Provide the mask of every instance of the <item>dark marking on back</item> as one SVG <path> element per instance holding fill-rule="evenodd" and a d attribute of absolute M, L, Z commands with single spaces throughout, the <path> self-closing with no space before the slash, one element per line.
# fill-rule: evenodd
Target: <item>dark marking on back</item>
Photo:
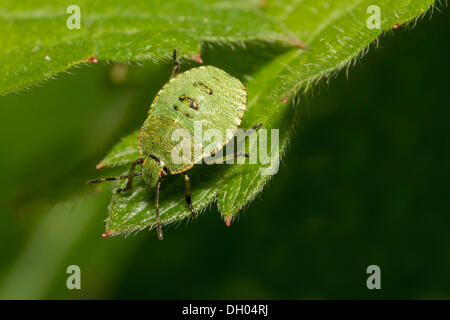
<path fill-rule="evenodd" d="M 180 111 L 177 105 L 173 105 L 173 109 L 176 111 L 182 112 L 181 109 Z M 185 116 L 189 118 L 192 118 L 192 115 L 189 113 L 184 113 Z"/>
<path fill-rule="evenodd" d="M 199 105 L 197 101 L 193 98 L 185 95 L 181 95 L 179 98 L 180 103 L 181 102 L 185 102 L 189 103 L 189 107 L 195 110 L 197 110 L 199 109 Z"/>
<path fill-rule="evenodd" d="M 206 89 L 207 93 L 210 95 L 214 94 L 213 93 L 212 89 L 202 82 L 198 81 L 193 84 L 194 87 L 198 87 L 201 86 Z"/>

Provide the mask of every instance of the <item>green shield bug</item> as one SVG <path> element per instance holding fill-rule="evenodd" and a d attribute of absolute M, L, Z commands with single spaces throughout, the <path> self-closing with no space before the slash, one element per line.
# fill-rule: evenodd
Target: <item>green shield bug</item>
<path fill-rule="evenodd" d="M 168 175 L 183 174 L 185 182 L 185 199 L 193 218 L 196 217 L 191 200 L 189 177 L 186 173 L 193 165 L 214 154 L 228 143 L 234 136 L 240 124 L 245 112 L 247 100 L 246 88 L 241 81 L 218 68 L 211 66 L 201 66 L 181 73 L 176 50 L 173 51 L 174 66 L 171 78 L 156 95 L 150 107 L 147 118 L 143 124 L 137 140 L 138 150 L 142 157 L 133 162 L 128 175 L 94 180 L 87 182 L 91 184 L 122 179 L 127 179 L 126 186 L 122 189 L 117 189 L 118 193 L 131 190 L 134 177 L 139 176 L 151 187 L 156 189 L 155 198 L 157 233 L 159 239 L 163 238 L 159 212 L 159 191 L 162 180 Z M 171 139 L 175 130 L 185 130 L 189 135 L 184 147 L 191 150 L 190 156 L 181 162 L 173 159 L 173 150 L 177 144 Z M 211 141 L 205 137 L 201 137 L 199 142 L 195 137 L 194 129 L 197 123 L 201 124 L 203 130 L 213 129 L 223 133 L 221 142 L 206 151 L 205 146 Z M 245 132 L 244 136 L 248 135 L 262 124 L 258 124 Z M 233 153 L 232 157 L 243 156 L 248 157 L 246 153 Z M 135 168 L 139 164 L 141 168 L 140 172 L 135 173 Z"/>

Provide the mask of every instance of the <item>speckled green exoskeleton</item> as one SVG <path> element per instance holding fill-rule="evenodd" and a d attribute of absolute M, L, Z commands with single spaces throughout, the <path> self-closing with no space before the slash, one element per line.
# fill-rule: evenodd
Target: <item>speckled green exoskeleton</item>
<path fill-rule="evenodd" d="M 196 215 L 191 202 L 190 187 L 190 181 L 186 172 L 203 159 L 212 155 L 222 148 L 232 139 L 240 124 L 245 112 L 247 99 L 246 88 L 239 80 L 220 69 L 212 66 L 203 66 L 191 69 L 183 73 L 179 73 L 180 68 L 175 49 L 173 53 L 174 66 L 171 78 L 157 94 L 152 103 L 146 119 L 139 134 L 137 143 L 138 151 L 143 156 L 132 163 L 129 175 L 118 177 L 100 179 L 89 181 L 89 184 L 128 178 L 125 188 L 116 190 L 118 193 L 127 191 L 132 188 L 133 178 L 140 175 L 149 186 L 156 189 L 155 199 L 157 232 L 159 239 L 163 238 L 159 212 L 159 191 L 162 180 L 168 175 L 179 174 L 183 173 L 186 186 L 185 191 L 185 199 L 194 219 Z M 172 151 L 178 142 L 172 141 L 172 133 L 178 129 L 185 129 L 191 136 L 190 146 L 192 151 L 190 161 L 179 163 L 172 160 Z M 202 126 L 202 130 L 214 129 L 223 132 L 223 141 L 208 153 L 203 152 L 208 142 L 203 137 L 201 141 L 194 141 L 194 124 L 197 120 Z M 260 124 L 245 132 L 245 136 L 261 125 Z M 136 165 L 142 166 L 140 172 L 134 173 Z M 231 156 L 249 156 L 244 153 L 235 153 Z M 194 147 L 200 147 L 201 152 L 195 152 Z"/>

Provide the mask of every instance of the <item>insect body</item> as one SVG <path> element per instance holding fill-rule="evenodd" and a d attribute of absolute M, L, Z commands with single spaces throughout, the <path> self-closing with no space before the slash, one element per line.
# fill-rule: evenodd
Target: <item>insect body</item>
<path fill-rule="evenodd" d="M 138 137 L 138 150 L 142 157 L 134 162 L 131 166 L 129 175 L 115 178 L 109 178 L 93 180 L 87 183 L 96 183 L 120 179 L 128 179 L 126 187 L 116 192 L 123 192 L 132 188 L 133 178 L 140 175 L 149 186 L 156 189 L 156 210 L 157 230 L 159 239 L 163 238 L 159 214 L 159 191 L 162 179 L 170 174 L 179 174 L 183 173 L 186 185 L 185 199 L 194 219 L 196 215 L 191 202 L 189 177 L 185 172 L 195 164 L 219 150 L 231 139 L 238 128 L 245 111 L 247 99 L 245 86 L 238 80 L 219 68 L 208 66 L 203 66 L 191 69 L 179 75 L 179 64 L 174 49 L 174 69 L 171 79 L 163 86 L 154 99 Z M 172 137 L 173 132 L 179 129 L 189 133 L 189 138 L 186 142 L 191 150 L 190 155 L 182 161 L 175 161 L 172 156 L 172 151 L 179 142 L 173 142 Z M 199 123 L 203 130 L 214 129 L 223 132 L 223 141 L 206 152 L 205 147 L 210 141 L 203 136 L 199 142 L 194 139 L 194 129 Z M 141 165 L 141 171 L 137 173 L 134 172 L 136 165 Z M 245 154 L 235 154 L 235 156 L 249 156 Z"/>

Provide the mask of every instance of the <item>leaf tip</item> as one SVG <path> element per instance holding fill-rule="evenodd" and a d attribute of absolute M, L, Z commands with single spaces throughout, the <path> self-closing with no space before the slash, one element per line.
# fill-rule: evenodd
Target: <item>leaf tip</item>
<path fill-rule="evenodd" d="M 204 63 L 203 62 L 203 60 L 200 55 L 200 54 L 195 54 L 192 58 L 193 60 L 200 64 Z"/>
<path fill-rule="evenodd" d="M 225 219 L 225 223 L 227 227 L 230 227 L 231 223 L 231 216 L 227 216 Z"/>
<path fill-rule="evenodd" d="M 102 238 L 106 238 L 112 235 L 114 233 L 111 231 L 106 231 L 106 232 L 102 234 Z"/>
<path fill-rule="evenodd" d="M 306 45 L 302 42 L 297 39 L 293 38 L 291 38 L 290 41 L 292 45 L 301 49 L 305 49 L 306 47 Z"/>
<path fill-rule="evenodd" d="M 98 170 L 104 167 L 104 164 L 105 163 L 101 162 L 96 165 L 96 169 Z"/>
<path fill-rule="evenodd" d="M 268 4 L 267 0 L 263 0 L 259 2 L 259 5 L 260 9 L 267 9 L 269 4 Z"/>
<path fill-rule="evenodd" d="M 94 63 L 98 63 L 98 59 L 92 56 L 92 57 L 89 58 L 88 61 Z"/>

